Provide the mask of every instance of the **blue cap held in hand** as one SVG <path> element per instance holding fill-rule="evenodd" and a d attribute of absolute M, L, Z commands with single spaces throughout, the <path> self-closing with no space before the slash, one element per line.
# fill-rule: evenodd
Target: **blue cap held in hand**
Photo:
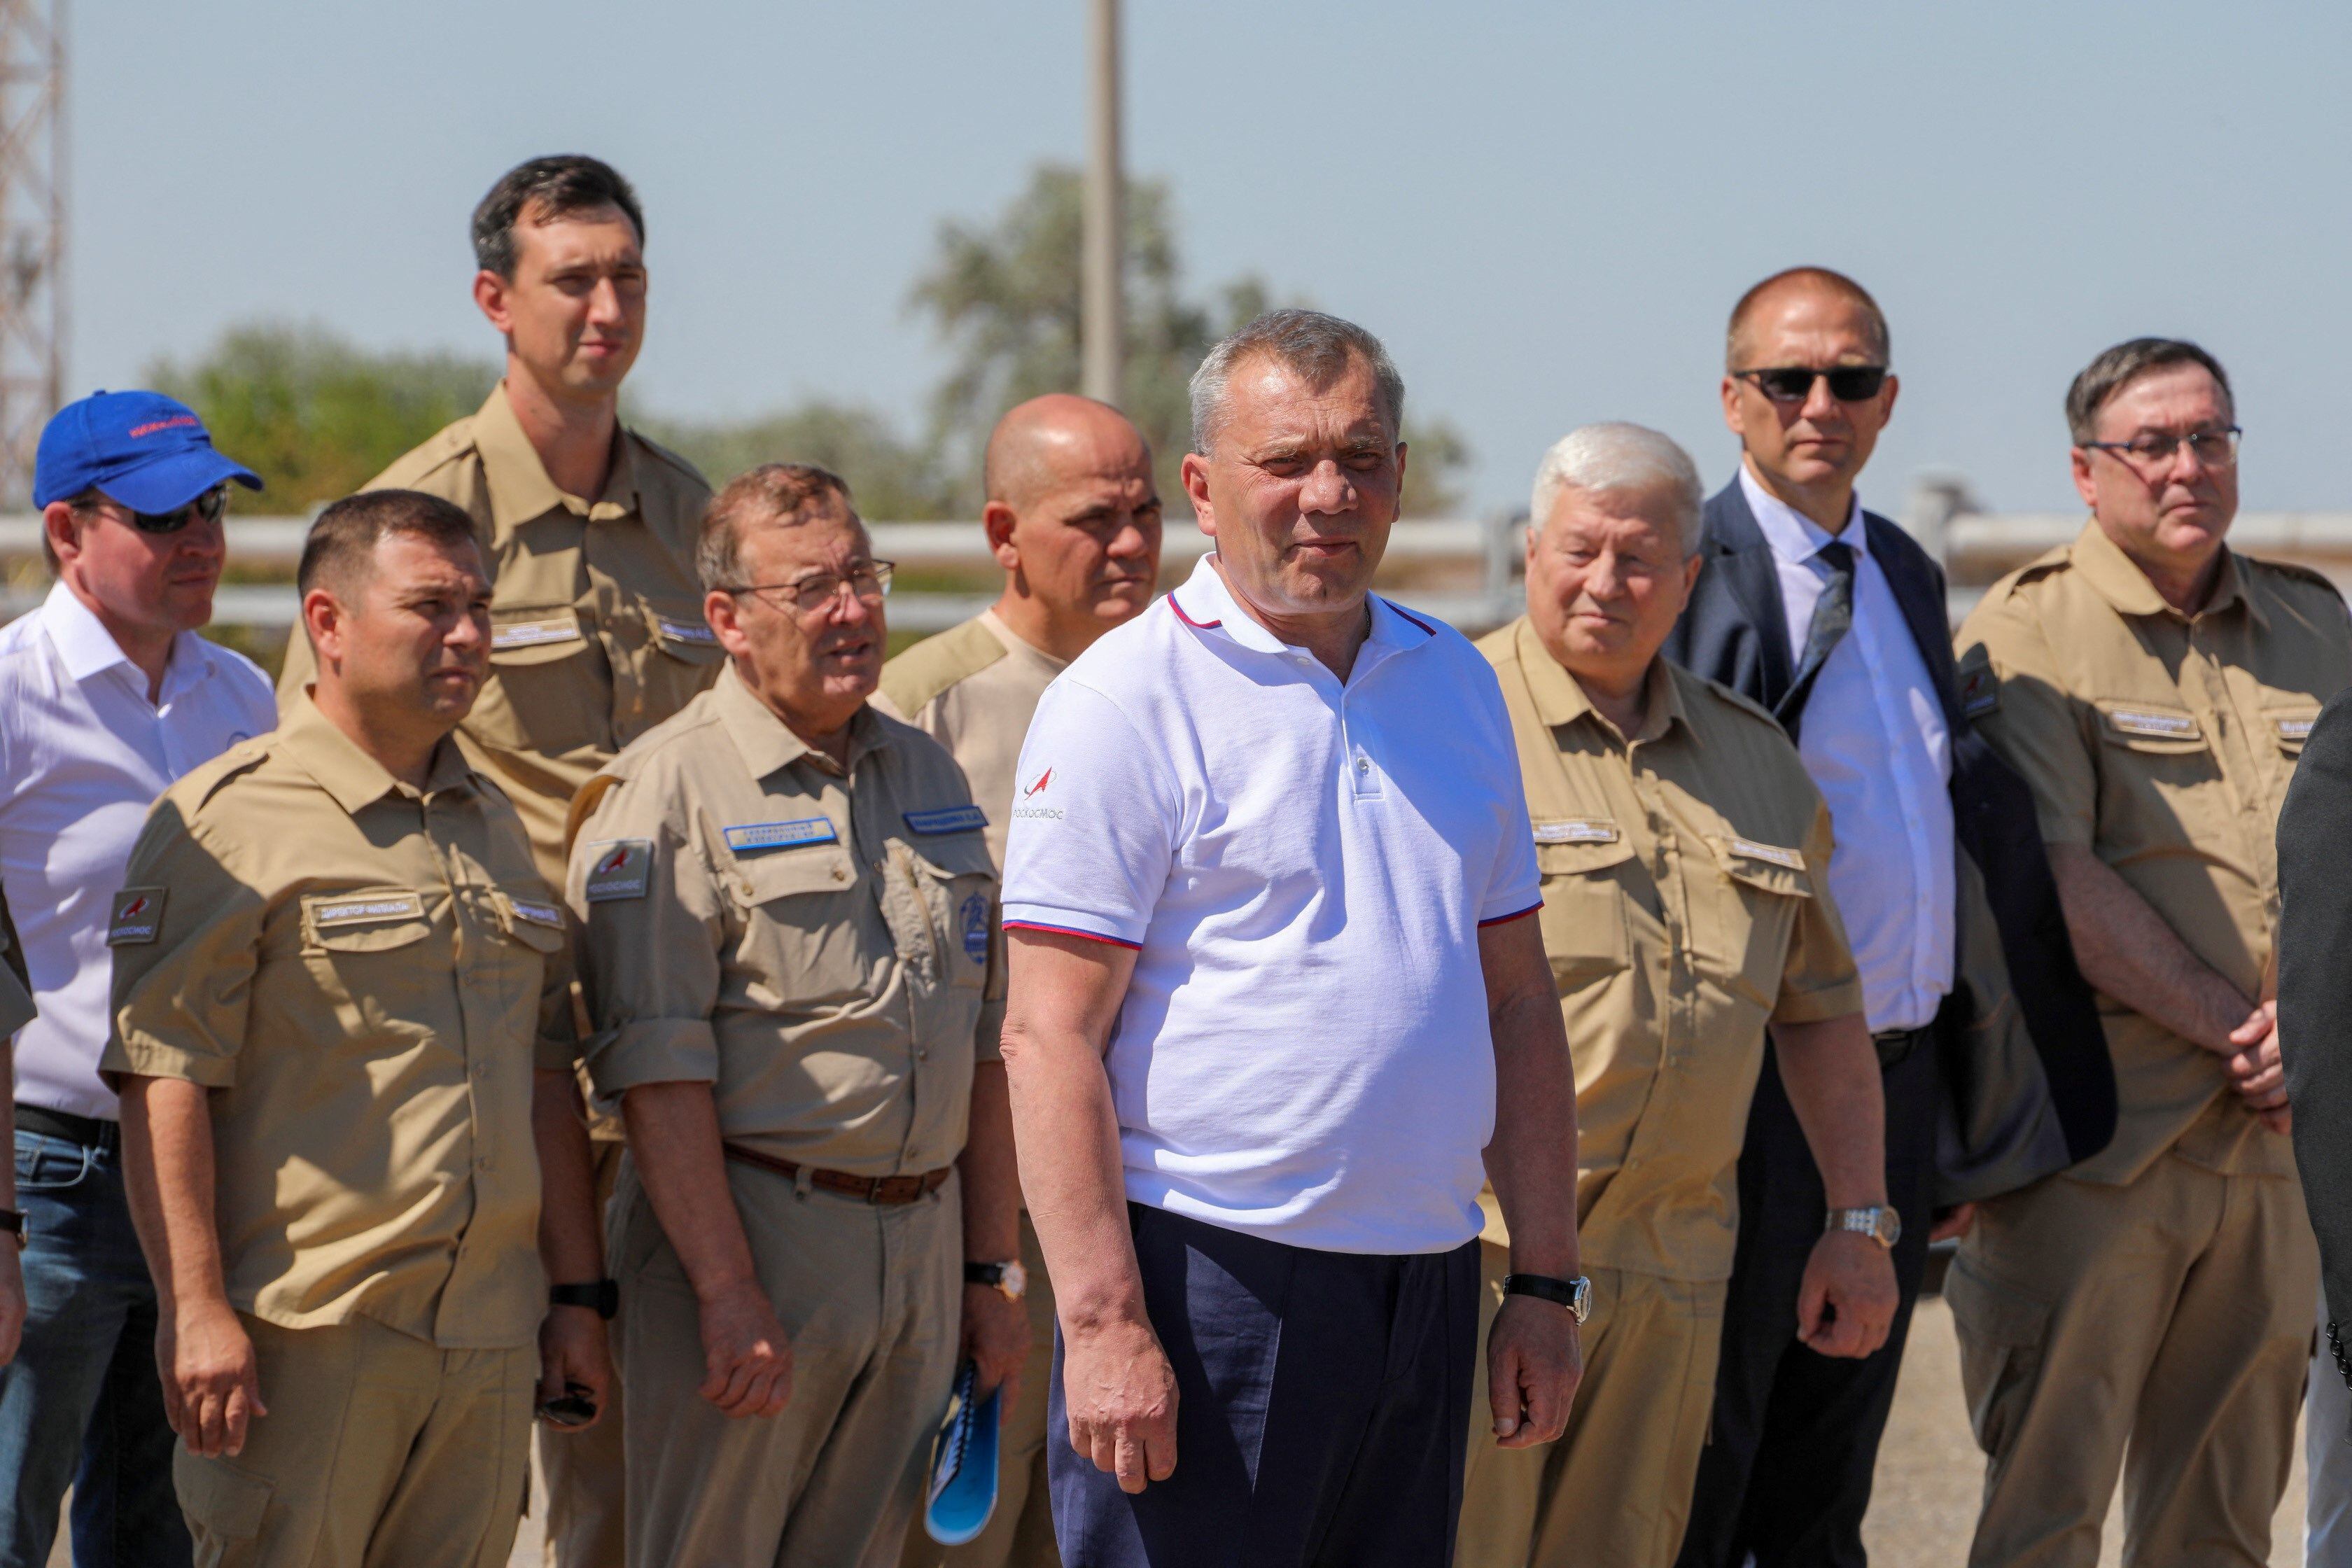
<path fill-rule="evenodd" d="M 132 511 L 163 514 L 177 510 L 230 479 L 258 491 L 263 484 L 256 474 L 216 451 L 202 421 L 185 405 L 156 392 L 99 392 L 60 408 L 44 428 L 37 451 L 34 500 L 37 507 L 71 499 L 95 489 Z"/>

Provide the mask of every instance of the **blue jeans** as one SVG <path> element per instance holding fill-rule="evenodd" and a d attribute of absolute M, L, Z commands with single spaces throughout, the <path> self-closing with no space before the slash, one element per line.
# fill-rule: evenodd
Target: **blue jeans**
<path fill-rule="evenodd" d="M 18 1355 L 0 1374 L 0 1568 L 47 1568 L 68 1484 L 73 1486 L 73 1560 L 78 1568 L 183 1568 L 193 1551 L 173 1484 L 173 1437 L 165 1418 L 154 1358 L 158 1303 L 130 1216 L 116 1141 L 110 1135 L 100 1148 L 20 1130 L 16 1136 L 16 1188 L 30 1236 L 22 1260 L 29 1316 Z"/>

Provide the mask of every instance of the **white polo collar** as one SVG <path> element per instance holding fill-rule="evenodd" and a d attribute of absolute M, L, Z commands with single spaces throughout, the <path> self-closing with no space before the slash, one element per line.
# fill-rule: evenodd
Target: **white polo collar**
<path fill-rule="evenodd" d="M 1858 490 L 1853 498 L 1848 520 L 1840 533 L 1833 535 L 1769 492 L 1754 477 L 1743 459 L 1738 476 L 1750 510 L 1776 557 L 1793 565 L 1809 561 L 1825 545 L 1834 541 L 1849 545 L 1858 558 L 1868 554 L 1866 531 Z"/>
<path fill-rule="evenodd" d="M 42 627 L 69 676 L 79 684 L 131 661 L 104 626 L 61 580 L 54 584 L 41 609 Z M 211 672 L 209 664 L 191 644 L 196 635 L 184 631 L 173 637 L 162 686 L 167 698 Z"/>
<path fill-rule="evenodd" d="M 1191 576 L 1170 594 L 1171 606 L 1184 624 L 1203 635 L 1220 635 L 1243 647 L 1258 652 L 1302 659 L 1323 668 L 1309 651 L 1284 642 L 1241 608 L 1215 564 L 1213 552 L 1201 556 Z M 1433 624 L 1399 608 L 1378 595 L 1367 595 L 1372 623 L 1349 679 L 1352 683 L 1390 655 L 1423 646 L 1436 638 Z"/>

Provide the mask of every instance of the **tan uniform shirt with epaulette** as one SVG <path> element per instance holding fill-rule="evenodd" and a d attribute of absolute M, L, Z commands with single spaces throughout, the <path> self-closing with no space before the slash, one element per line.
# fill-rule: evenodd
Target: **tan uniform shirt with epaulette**
<path fill-rule="evenodd" d="M 609 1101 L 639 1083 L 709 1081 L 726 1141 L 802 1165 L 866 1176 L 919 1174 L 950 1165 L 964 1146 L 975 1060 L 995 1058 L 1004 995 L 996 877 L 964 779 L 945 750 L 909 726 L 864 709 L 852 722 L 846 771 L 798 739 L 730 669 L 677 717 L 627 749 L 591 786 L 593 805 L 576 838 L 567 890 L 580 932 L 580 975 L 593 1028 L 585 1060 L 599 1095 Z"/>
<path fill-rule="evenodd" d="M 562 881 L 566 810 L 579 787 L 627 744 L 677 711 L 715 678 L 724 657 L 704 617 L 692 559 L 709 487 L 687 461 L 624 427 L 603 494 L 590 501 L 558 489 L 518 423 L 501 383 L 475 416 L 454 423 L 388 468 L 367 489 L 411 488 L 453 501 L 476 520 L 493 583 L 491 673 L 460 733 L 471 760 L 501 785 L 521 812 L 543 874 L 552 885 Z M 279 688 L 281 705 L 290 703 L 315 674 L 311 650 L 299 632 L 290 642 Z"/>
<path fill-rule="evenodd" d="M 886 664 L 874 706 L 910 723 L 947 747 L 965 774 L 974 801 L 989 817 L 984 836 L 993 862 L 1001 870 L 1015 788 L 1015 771 L 1025 733 L 1045 690 L 1068 664 L 1032 646 L 1007 627 L 992 609 L 909 648 Z"/>
<path fill-rule="evenodd" d="M 2174 611 L 2136 564 L 2092 521 L 2074 541 L 2000 580 L 1965 620 L 1958 637 L 1963 703 L 1978 728 L 2032 786 L 2045 843 L 2088 847 L 2124 879 L 2200 959 L 2251 999 L 2270 994 L 2279 902 L 2275 821 L 2305 737 L 2324 701 L 2352 679 L 2352 620 L 2335 588 L 2314 572 L 2225 552 L 2210 605 L 2194 616 Z M 2292 1173 L 2289 1140 L 2266 1133 L 2229 1088 L 2224 1060 L 2112 996 L 2099 1001 L 2117 1081 L 2121 1116 L 2113 1143 L 2073 1173 L 2094 1182 L 2127 1183 L 2168 1148 L 2219 1172 Z"/>
<path fill-rule="evenodd" d="M 1574 1059 L 1577 1085 L 1580 1241 L 1586 1262 L 1667 1279 L 1715 1282 L 1730 1277 L 1738 1225 L 1736 1168 L 1769 1023 L 1812 1023 L 1862 1011 L 1860 980 L 1828 884 L 1831 818 L 1791 743 L 1765 712 L 1727 689 L 1658 659 L 1649 674 L 1643 723 L 1630 739 L 1601 714 L 1523 617 L 1477 644 L 1496 667 L 1517 741 L 1542 878 L 1541 928 Z M 1489 1194 L 1487 1240 L 1507 1240 Z"/>
<path fill-rule="evenodd" d="M 216 1221 L 230 1304 L 274 1324 L 299 1330 L 340 1323 L 357 1314 L 447 1349 L 503 1349 L 530 1343 L 545 1312 L 547 1285 L 536 1245 L 541 1186 L 530 1117 L 534 1067 L 568 1068 L 575 1052 L 562 910 L 541 876 L 512 804 L 445 741 L 422 793 L 394 779 L 302 699 L 277 730 L 187 774 L 160 798 L 137 842 L 110 920 L 114 1027 L 102 1071 L 188 1080 L 211 1089 Z"/>
<path fill-rule="evenodd" d="M 29 981 L 20 944 L 4 895 L 0 895 L 0 1036 L 12 1036 L 36 1016 L 36 1006 L 29 991 Z"/>

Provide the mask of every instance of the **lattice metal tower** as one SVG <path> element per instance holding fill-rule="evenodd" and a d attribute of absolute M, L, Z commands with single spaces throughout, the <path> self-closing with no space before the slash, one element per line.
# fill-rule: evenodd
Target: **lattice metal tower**
<path fill-rule="evenodd" d="M 42 426 L 62 401 L 68 319 L 65 261 L 68 227 L 65 24 L 68 0 L 0 0 L 0 510 L 19 510 L 29 504 L 36 445 Z"/>

